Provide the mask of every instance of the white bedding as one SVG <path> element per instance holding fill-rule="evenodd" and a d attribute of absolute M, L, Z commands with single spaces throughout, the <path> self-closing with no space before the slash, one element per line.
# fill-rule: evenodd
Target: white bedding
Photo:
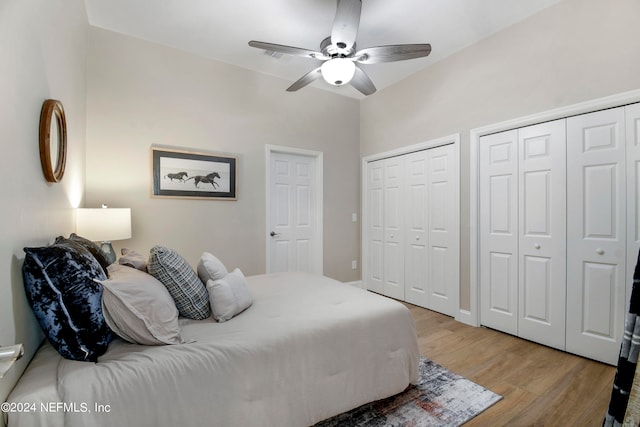
<path fill-rule="evenodd" d="M 246 277 L 255 302 L 250 308 L 227 322 L 217 324 L 212 318 L 202 321 L 180 319 L 184 337 L 196 341 L 188 344 L 149 347 L 114 341 L 97 363 L 80 362 L 62 359 L 48 345 L 42 348 L 8 399 L 10 403 L 36 403 L 33 413 L 9 413 L 9 427 L 48 426 L 225 426 L 307 426 L 360 405 L 398 393 L 417 381 L 419 356 L 414 322 L 407 308 L 398 302 L 322 277 L 297 272 Z M 40 402 L 48 408 L 54 403 L 55 412 L 44 412 Z"/>

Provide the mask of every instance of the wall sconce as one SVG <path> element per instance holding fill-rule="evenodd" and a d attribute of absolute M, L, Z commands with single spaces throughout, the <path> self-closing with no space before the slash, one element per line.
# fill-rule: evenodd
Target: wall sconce
<path fill-rule="evenodd" d="M 0 347 L 0 378 L 3 378 L 6 373 L 10 368 L 16 360 L 20 359 L 24 354 L 24 348 L 22 344 L 17 344 L 12 346 Z"/>
<path fill-rule="evenodd" d="M 101 208 L 80 208 L 76 210 L 76 233 L 80 236 L 96 242 L 101 241 L 101 248 L 111 263 L 115 262 L 116 256 L 111 243 L 113 241 L 130 239 L 132 235 L 131 232 L 131 208 L 108 208 L 104 204 Z"/>

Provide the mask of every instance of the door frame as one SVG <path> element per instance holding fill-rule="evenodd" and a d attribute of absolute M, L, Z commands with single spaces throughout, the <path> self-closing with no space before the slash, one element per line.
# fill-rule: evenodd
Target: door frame
<path fill-rule="evenodd" d="M 457 240 L 460 241 L 460 133 L 447 136 L 371 155 L 361 158 L 361 165 L 361 259 L 362 271 L 361 275 L 362 287 L 366 289 L 366 280 L 368 269 L 368 218 L 367 199 L 368 181 L 367 177 L 368 163 L 386 158 L 403 155 L 415 152 L 439 147 L 447 145 L 453 145 L 455 154 L 455 167 L 458 180 L 457 181 L 454 214 L 457 216 L 455 229 L 457 233 Z M 458 272 L 457 279 L 457 286 L 454 297 L 459 312 L 460 290 L 460 245 L 458 242 L 457 267 Z"/>
<path fill-rule="evenodd" d="M 508 130 L 519 128 L 544 122 L 597 111 L 604 109 L 618 107 L 633 103 L 640 102 L 640 90 L 634 90 L 554 109 L 477 128 L 471 129 L 469 138 L 470 146 L 470 172 L 469 176 L 470 210 L 469 232 L 470 236 L 470 258 L 469 262 L 470 284 L 470 305 L 469 310 L 460 309 L 456 320 L 474 326 L 480 326 L 480 293 L 479 285 L 480 281 L 479 250 L 480 241 L 479 236 L 479 154 L 480 138 L 487 135 Z"/>
<path fill-rule="evenodd" d="M 315 191 L 314 204 L 314 209 L 316 221 L 314 229 L 314 255 L 313 264 L 315 267 L 313 272 L 319 274 L 323 274 L 323 153 L 319 151 L 269 144 L 265 144 L 265 167 L 266 203 L 265 224 L 266 272 L 271 273 L 271 258 L 270 243 L 271 239 L 268 232 L 271 223 L 270 219 L 271 211 L 271 179 L 270 168 L 272 156 L 274 153 L 302 156 L 313 158 L 315 167 L 314 186 Z"/>

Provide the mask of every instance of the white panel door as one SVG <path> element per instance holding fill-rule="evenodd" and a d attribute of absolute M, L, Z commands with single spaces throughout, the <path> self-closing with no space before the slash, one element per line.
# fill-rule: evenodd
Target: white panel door
<path fill-rule="evenodd" d="M 383 196 L 384 188 L 384 160 L 373 161 L 367 164 L 367 190 L 366 199 L 367 209 L 366 213 L 367 217 L 367 263 L 365 281 L 366 289 L 382 294 L 384 290 L 384 221 L 384 200 Z"/>
<path fill-rule="evenodd" d="M 458 266 L 459 254 L 459 240 L 457 214 L 457 165 L 454 145 L 447 145 L 428 150 L 428 206 L 427 210 L 428 224 L 428 255 L 427 259 L 428 271 L 427 281 L 429 293 L 428 308 L 452 316 L 456 315 L 458 308 L 458 302 L 459 270 Z"/>
<path fill-rule="evenodd" d="M 405 155 L 406 183 L 406 198 L 404 211 L 406 228 L 405 259 L 405 301 L 423 307 L 429 307 L 428 292 L 428 279 L 427 275 L 431 268 L 430 260 L 427 254 L 428 248 L 428 235 L 427 231 L 428 223 L 427 213 L 428 193 L 427 183 L 428 179 L 428 151 L 421 151 Z"/>
<path fill-rule="evenodd" d="M 269 248 L 270 272 L 295 271 L 313 272 L 320 273 L 322 267 L 316 264 L 317 238 L 316 217 L 315 198 L 315 158 L 308 156 L 280 153 L 272 153 L 270 164 L 270 192 L 272 200 L 270 206 L 270 244 Z"/>
<path fill-rule="evenodd" d="M 568 148 L 567 153 L 567 202 L 568 208 L 567 271 L 569 279 L 567 283 L 567 323 L 566 350 L 612 364 L 616 363 L 622 334 L 624 330 L 626 269 L 626 200 L 624 107 L 574 117 L 567 119 Z"/>
<path fill-rule="evenodd" d="M 519 242 L 518 254 L 519 286 L 518 293 L 519 305 L 518 336 L 560 349 L 565 350 L 566 266 L 566 140 L 565 119 L 522 128 L 518 130 L 519 181 Z"/>
<path fill-rule="evenodd" d="M 480 139 L 479 160 L 480 179 L 479 186 L 480 220 L 480 271 L 481 323 L 486 326 L 517 335 L 518 316 L 518 176 L 517 131 L 513 130 L 485 136 Z"/>
<path fill-rule="evenodd" d="M 625 107 L 626 116 L 625 119 L 626 128 L 627 186 L 627 229 L 626 234 L 627 238 L 626 287 L 626 293 L 625 302 L 628 304 L 632 287 L 631 285 L 640 247 L 640 104 L 635 104 Z M 628 313 L 628 306 L 624 311 Z"/>
<path fill-rule="evenodd" d="M 404 156 L 388 158 L 384 160 L 384 261 L 384 273 L 383 294 L 396 299 L 404 300 L 404 218 L 405 212 L 403 207 L 404 199 Z"/>

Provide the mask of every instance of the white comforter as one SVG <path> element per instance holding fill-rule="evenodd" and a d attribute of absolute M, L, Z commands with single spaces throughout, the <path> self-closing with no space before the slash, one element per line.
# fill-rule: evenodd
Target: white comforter
<path fill-rule="evenodd" d="M 285 273 L 247 277 L 255 301 L 249 309 L 227 322 L 181 320 L 184 337 L 196 341 L 188 344 L 151 347 L 115 341 L 97 363 L 77 362 L 60 358 L 47 347 L 43 350 L 49 357 L 36 359 L 8 400 L 15 402 L 55 402 L 57 411 L 44 413 L 39 406 L 33 413 L 9 414 L 9 427 L 39 425 L 92 426 L 228 426 L 307 426 L 365 403 L 398 393 L 417 380 L 418 350 L 414 322 L 407 308 L 395 301 L 322 277 L 296 273 Z M 56 363 L 58 380 L 51 384 L 43 377 L 54 377 L 41 366 Z"/>

